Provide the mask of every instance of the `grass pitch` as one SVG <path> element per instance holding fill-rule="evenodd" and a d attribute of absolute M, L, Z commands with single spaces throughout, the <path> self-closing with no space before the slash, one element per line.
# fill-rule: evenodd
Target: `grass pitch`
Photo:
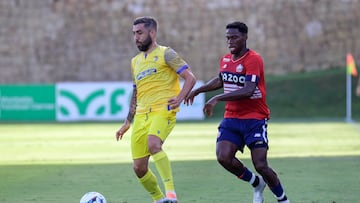
<path fill-rule="evenodd" d="M 130 132 L 126 134 L 123 140 L 116 142 L 115 133 L 120 124 L 91 123 L 82 124 L 0 124 L 0 201 L 4 203 L 27 203 L 31 202 L 42 203 L 77 203 L 83 194 L 89 191 L 98 191 L 106 197 L 109 203 L 151 203 L 150 198 L 138 183 L 132 170 L 129 144 L 130 138 Z M 358 173 L 360 166 L 360 131 L 359 124 L 350 124 L 342 122 L 269 122 L 270 149 L 269 154 L 269 163 L 277 172 L 292 203 L 339 203 L 358 202 L 358 196 L 360 177 Z M 178 123 L 164 147 L 172 161 L 174 176 L 178 195 L 182 203 L 195 203 L 252 202 L 252 190 L 250 186 L 234 177 L 219 166 L 215 159 L 215 140 L 218 122 Z M 237 154 L 249 168 L 252 168 L 248 149 L 242 154 Z M 276 202 L 270 191 L 266 189 L 264 194 L 267 202 Z"/>

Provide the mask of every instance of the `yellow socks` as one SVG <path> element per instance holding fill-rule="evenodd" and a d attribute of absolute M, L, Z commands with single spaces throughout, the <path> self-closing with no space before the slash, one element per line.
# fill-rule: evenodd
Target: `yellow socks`
<path fill-rule="evenodd" d="M 157 182 L 157 178 L 156 177 L 150 169 L 149 167 L 148 172 L 142 177 L 137 179 L 139 180 L 139 181 L 143 186 L 149 193 L 154 200 L 158 200 L 164 197 L 164 194 L 162 193 L 160 188 Z"/>
<path fill-rule="evenodd" d="M 161 177 L 166 191 L 175 191 L 174 188 L 173 178 L 172 173 L 171 165 L 166 153 L 163 151 L 161 151 L 157 153 L 153 155 L 152 155 L 154 162 L 155 165 L 159 174 Z"/>

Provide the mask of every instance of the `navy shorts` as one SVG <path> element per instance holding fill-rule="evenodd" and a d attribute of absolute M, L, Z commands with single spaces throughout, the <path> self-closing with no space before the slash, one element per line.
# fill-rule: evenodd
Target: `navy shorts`
<path fill-rule="evenodd" d="M 218 133 L 217 142 L 225 140 L 230 142 L 238 146 L 238 150 L 243 151 L 245 145 L 250 149 L 264 147 L 268 149 L 267 126 L 267 119 L 260 120 L 254 119 L 244 119 L 228 118 L 224 118 L 220 124 L 218 128 Z"/>

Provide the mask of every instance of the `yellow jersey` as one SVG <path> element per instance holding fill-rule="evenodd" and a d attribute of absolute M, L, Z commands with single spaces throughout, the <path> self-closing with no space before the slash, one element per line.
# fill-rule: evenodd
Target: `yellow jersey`
<path fill-rule="evenodd" d="M 169 110 L 168 103 L 169 99 L 178 95 L 180 91 L 180 83 L 178 74 L 189 67 L 187 63 L 172 49 L 168 47 L 158 45 L 149 53 L 140 52 L 139 54 L 132 58 L 131 63 L 132 79 L 137 91 L 137 100 L 136 113 L 147 113 L 152 111 Z M 174 110 L 178 112 L 178 109 Z"/>

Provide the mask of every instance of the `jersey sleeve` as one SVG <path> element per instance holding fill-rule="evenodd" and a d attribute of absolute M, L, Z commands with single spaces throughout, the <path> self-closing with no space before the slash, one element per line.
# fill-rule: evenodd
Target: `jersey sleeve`
<path fill-rule="evenodd" d="M 253 82 L 258 83 L 258 81 L 260 77 L 261 71 L 263 67 L 262 66 L 263 63 L 261 57 L 257 56 L 252 56 L 254 57 L 249 58 L 247 62 L 246 67 L 245 80 Z"/>
<path fill-rule="evenodd" d="M 172 68 L 175 71 L 179 74 L 184 70 L 188 68 L 188 66 L 186 62 L 179 56 L 176 51 L 170 48 L 166 48 L 164 56 L 166 64 Z"/>

